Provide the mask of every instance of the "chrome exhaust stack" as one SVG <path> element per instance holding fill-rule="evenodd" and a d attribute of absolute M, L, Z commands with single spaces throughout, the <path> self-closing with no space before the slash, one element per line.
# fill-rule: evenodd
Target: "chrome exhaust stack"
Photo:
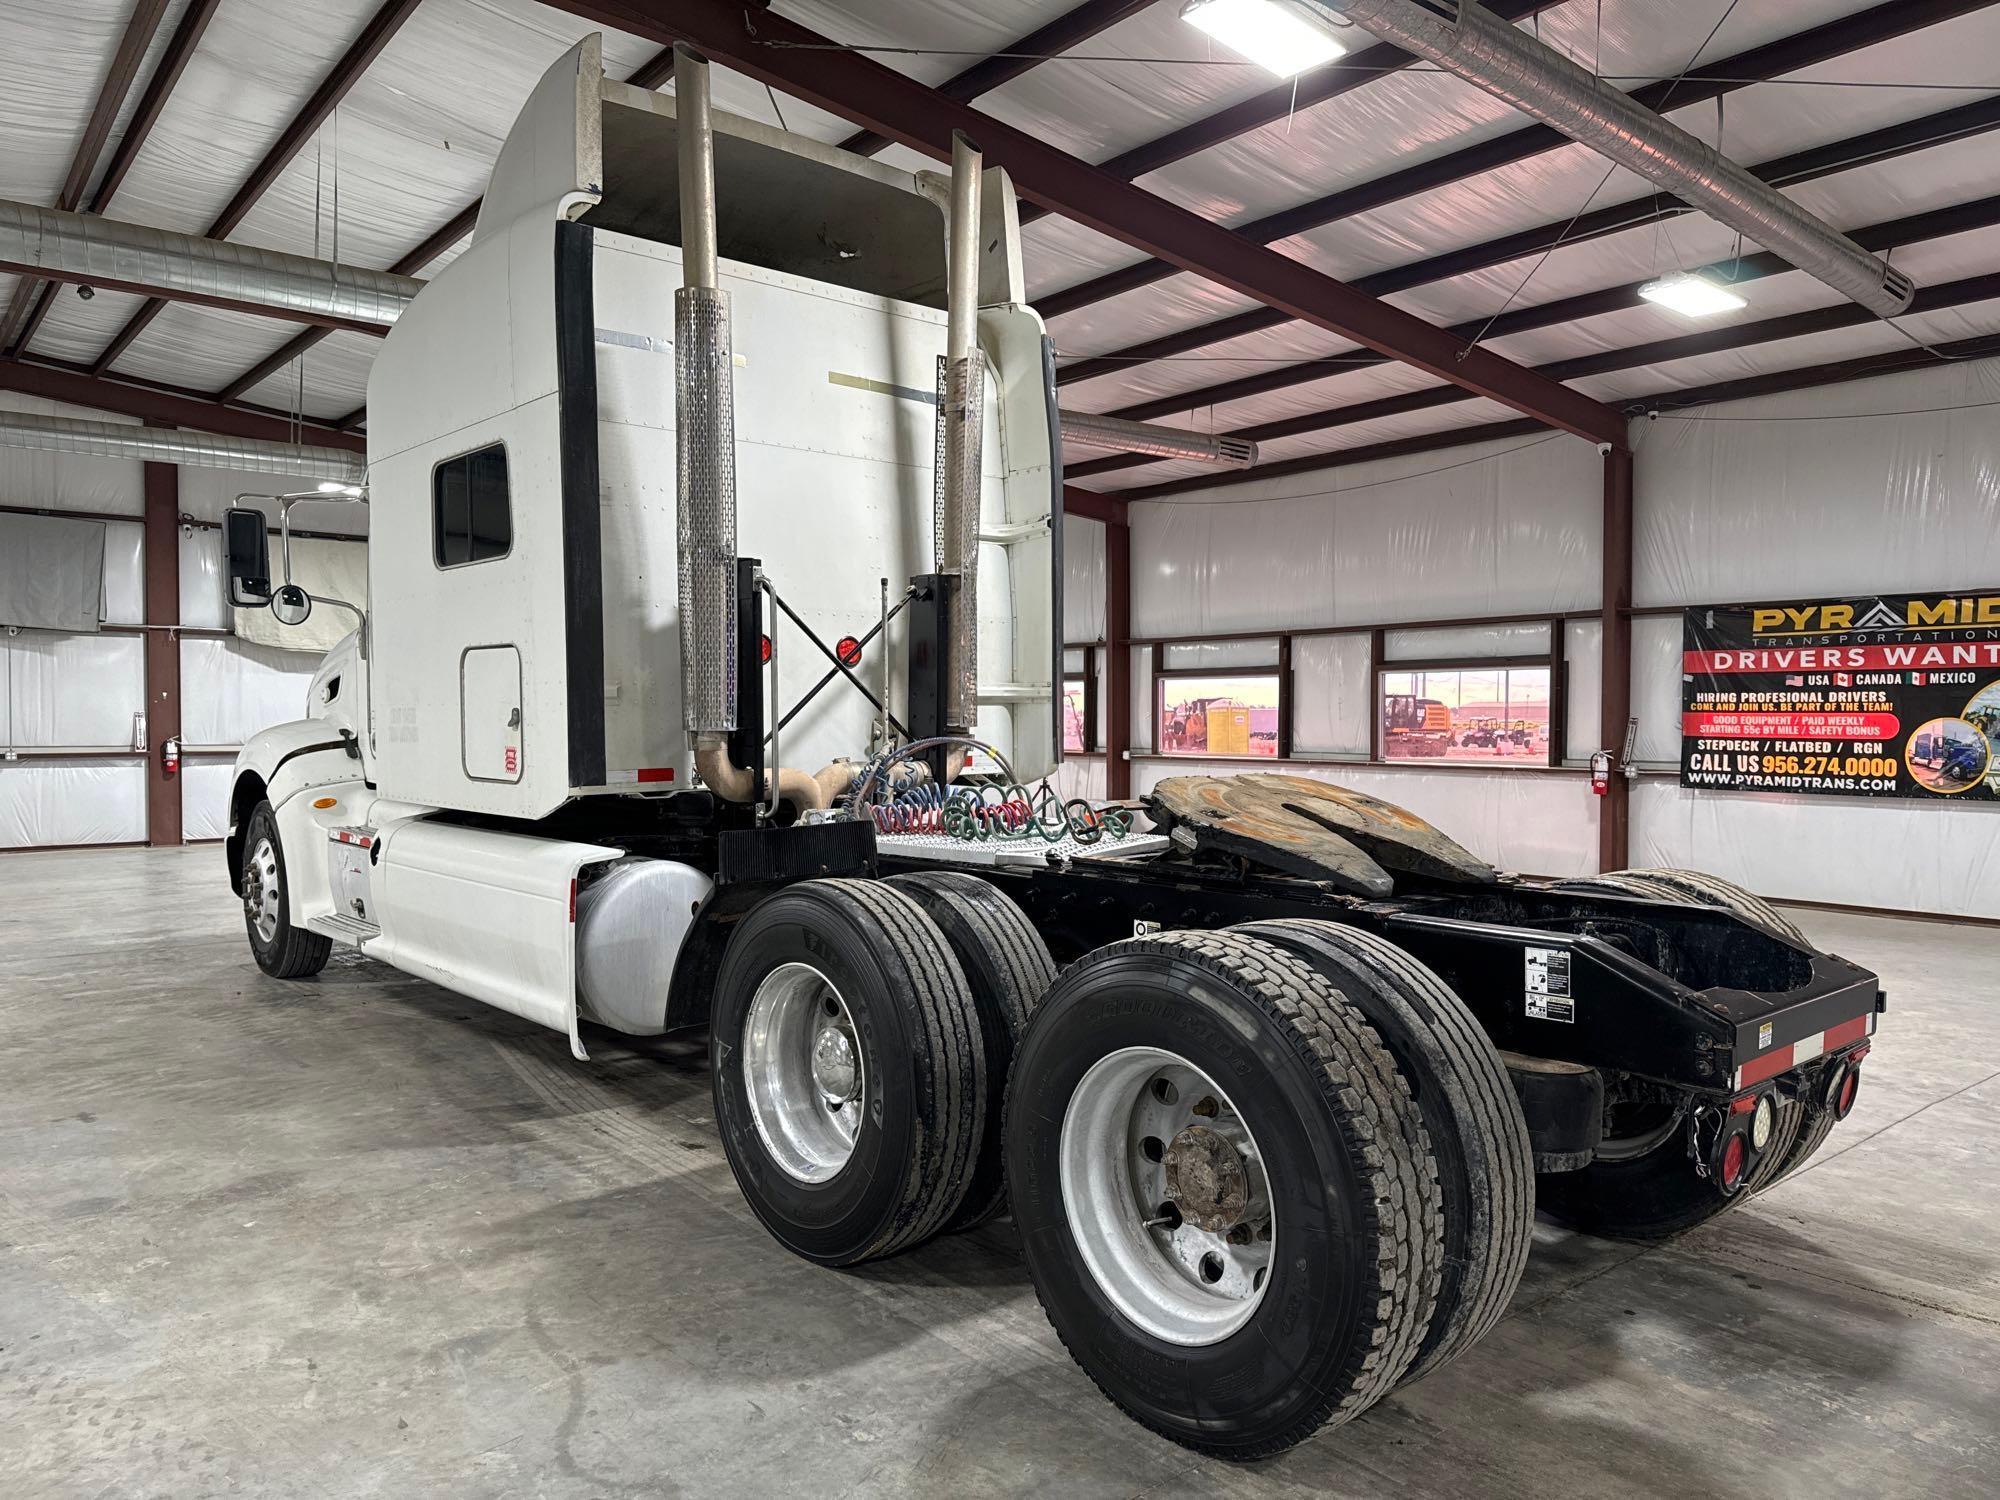
<path fill-rule="evenodd" d="M 683 281 L 674 298 L 676 407 L 678 583 L 685 729 L 694 736 L 698 757 L 716 751 L 727 764 L 727 735 L 735 729 L 739 670 L 735 636 L 737 532 L 732 352 L 729 295 L 719 287 L 713 142 L 707 61 L 684 46 L 675 46 L 674 67 Z"/>
<path fill-rule="evenodd" d="M 980 236 L 981 153 L 963 133 L 954 132 L 949 216 L 948 311 L 946 371 L 942 396 L 935 571 L 956 578 L 949 616 L 949 681 L 943 685 L 946 727 L 953 733 L 973 734 L 978 722 L 977 605 L 982 463 L 984 362 L 978 344 Z"/>

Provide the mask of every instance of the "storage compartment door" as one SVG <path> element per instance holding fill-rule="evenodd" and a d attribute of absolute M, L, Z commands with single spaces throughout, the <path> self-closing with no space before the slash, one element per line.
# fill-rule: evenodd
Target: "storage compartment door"
<path fill-rule="evenodd" d="M 461 661 L 461 727 L 464 774 L 475 780 L 510 782 L 520 781 L 524 733 L 520 658 L 515 646 L 468 647 Z"/>

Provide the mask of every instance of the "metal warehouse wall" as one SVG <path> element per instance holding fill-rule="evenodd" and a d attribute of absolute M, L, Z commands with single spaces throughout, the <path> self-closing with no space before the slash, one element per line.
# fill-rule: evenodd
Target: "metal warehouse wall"
<path fill-rule="evenodd" d="M 1643 608 L 1770 598 L 2000 587 L 2000 360 L 1678 413 L 1635 425 L 1635 606 Z M 1132 635 L 1139 637 L 1586 610 L 1599 607 L 1601 464 L 1588 444 L 1560 437 L 1438 453 L 1211 492 L 1212 496 L 1132 505 Z M 1632 800 L 1632 863 L 1702 867 L 1778 897 L 2000 918 L 2000 807 L 1682 791 L 1677 783 L 1681 631 L 1677 614 L 1635 619 L 1633 704 L 1642 774 Z M 1569 734 L 1565 771 L 1453 769 L 1367 763 L 1372 696 L 1365 633 L 1299 641 L 1295 661 L 1296 756 L 1286 769 L 1325 775 L 1411 807 L 1504 867 L 1545 874 L 1583 873 L 1596 867 L 1597 806 L 1583 771 L 1597 738 L 1599 630 L 1595 620 L 1566 623 Z M 1073 519 L 1065 525 L 1067 641 L 1079 644 L 1103 638 L 1103 528 Z M 1149 755 L 1154 693 L 1148 647 L 1133 648 L 1133 788 L 1140 794 L 1162 776 L 1246 766 Z M 1522 655 L 1515 626 L 1436 633 L 1420 649 L 1389 631 L 1390 655 Z M 1064 768 L 1070 786 L 1101 793 L 1104 762 L 1084 758 Z M 1241 645 L 1215 648 L 1217 666 L 1244 662 Z"/>
<path fill-rule="evenodd" d="M 0 628 L 0 848 L 144 841 L 147 834 L 145 757 L 132 749 L 135 717 L 145 709 L 143 633 L 135 628 L 76 634 Z M 180 624 L 192 633 L 179 637 L 184 755 L 179 781 L 185 839 L 217 839 L 226 832 L 229 774 L 235 747 L 263 725 L 300 717 L 318 653 L 268 649 L 233 639 L 224 600 L 219 530 L 182 525 L 179 538 Z M 132 461 L 40 453 L 0 446 L 0 505 L 134 518 L 107 522 L 103 619 L 108 627 L 137 627 L 143 623 L 143 464 Z M 184 515 L 214 521 L 241 491 L 269 491 L 277 486 L 270 475 L 182 469 L 180 503 Z M 0 397 L 5 409 L 105 421 L 105 414 L 12 395 Z M 328 523 L 317 515 L 304 523 L 319 529 Z"/>

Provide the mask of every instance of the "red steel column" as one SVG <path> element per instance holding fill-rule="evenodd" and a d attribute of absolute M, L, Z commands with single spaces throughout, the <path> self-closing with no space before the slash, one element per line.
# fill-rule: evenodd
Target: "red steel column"
<path fill-rule="evenodd" d="M 145 669 L 148 806 L 147 821 L 149 845 L 178 847 L 183 840 L 180 776 L 169 779 L 163 773 L 159 749 L 167 738 L 181 736 L 181 706 L 178 633 L 171 628 L 181 623 L 178 578 L 179 516 L 179 471 L 175 465 L 148 462 L 144 466 L 144 553 L 145 621 L 150 628 L 145 631 Z"/>
<path fill-rule="evenodd" d="M 1131 767 L 1130 763 L 1132 698 L 1130 631 L 1130 531 L 1123 508 L 1116 519 L 1105 522 L 1106 584 L 1105 647 L 1105 690 L 1108 701 L 1105 716 L 1106 794 L 1109 799 L 1122 800 L 1131 797 Z"/>
<path fill-rule="evenodd" d="M 1633 567 L 1633 453 L 1626 447 L 1613 447 L 1603 459 L 1602 624 L 1600 746 L 1613 757 L 1612 774 L 1600 808 L 1599 871 L 1621 870 L 1629 865 L 1629 810 L 1631 782 L 1621 758 L 1631 711 L 1631 614 Z"/>

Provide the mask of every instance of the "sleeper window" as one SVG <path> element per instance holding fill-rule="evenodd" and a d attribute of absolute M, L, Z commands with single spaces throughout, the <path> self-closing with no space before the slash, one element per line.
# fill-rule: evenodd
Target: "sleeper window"
<path fill-rule="evenodd" d="M 507 461 L 504 447 L 498 444 L 441 462 L 433 471 L 433 511 L 434 559 L 439 568 L 453 567 L 506 556 L 511 547 L 511 519 L 509 511 Z"/>

